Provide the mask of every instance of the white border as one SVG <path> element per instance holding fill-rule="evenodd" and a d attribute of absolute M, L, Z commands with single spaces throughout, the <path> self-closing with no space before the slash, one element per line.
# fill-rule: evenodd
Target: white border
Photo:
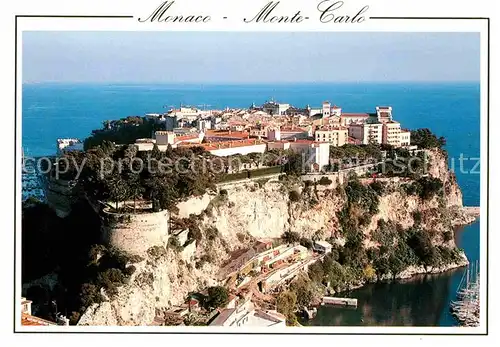
<path fill-rule="evenodd" d="M 177 0 L 176 4 L 183 13 L 211 11 L 216 14 L 224 9 L 224 15 L 229 17 L 229 21 L 215 20 L 208 25 L 167 25 L 160 23 L 138 23 L 136 19 L 92 19 L 42 18 L 18 18 L 17 95 L 18 106 L 17 113 L 18 158 L 20 157 L 22 118 L 22 32 L 34 30 L 117 31 L 158 31 L 162 30 L 195 31 L 202 30 L 229 31 L 371 31 L 400 32 L 423 31 L 432 32 L 443 31 L 481 32 L 481 168 L 481 215 L 486 216 L 486 150 L 487 142 L 486 135 L 487 75 L 486 67 L 487 59 L 487 21 L 480 20 L 370 20 L 358 25 L 325 25 L 316 20 L 298 25 L 246 25 L 241 20 L 242 13 L 256 13 L 259 8 L 253 1 L 240 2 L 219 1 L 222 6 L 214 9 L 214 1 L 208 2 L 193 0 L 181 2 Z M 323 327 L 287 328 L 281 332 L 292 333 L 316 332 L 321 333 L 417 333 L 421 334 L 430 333 L 485 333 L 485 324 L 477 328 L 426 328 L 368 327 Z M 134 8 L 128 5 L 127 10 L 121 8 L 117 9 L 109 6 L 99 7 L 99 11 L 65 11 L 58 8 L 56 14 L 130 14 L 141 17 L 152 11 L 159 2 L 153 1 L 142 1 L 141 4 L 134 4 Z M 67 327 L 63 330 L 70 332 L 82 331 L 103 332 L 121 331 L 134 332 L 166 332 L 172 328 L 165 327 Z M 175 331 L 195 332 L 275 332 L 265 329 L 231 329 L 210 327 L 174 327 Z M 484 251 L 486 243 L 486 219 L 484 216 L 481 223 L 481 282 L 486 284 L 486 255 Z M 315 13 L 315 3 L 300 1 L 282 1 L 284 9 L 302 9 L 311 8 L 306 12 Z M 20 284 L 20 226 L 16 225 L 17 245 L 16 280 Z M 20 312 L 16 312 L 16 331 L 41 331 L 33 327 L 20 327 Z M 481 321 L 485 322 L 486 302 L 484 299 L 481 303 Z M 398 16 L 384 10 L 369 15 Z M 21 196 L 21 176 L 17 176 L 17 196 Z M 21 205 L 18 198 L 16 220 L 21 221 Z M 39 9 L 17 13 L 28 13 L 45 14 L 47 10 Z M 349 6 L 356 9 L 355 3 L 365 4 L 370 1 L 350 1 Z M 45 327 L 42 331 L 60 331 L 62 327 Z M 485 299 L 486 285 L 481 286 L 481 296 Z M 16 297 L 20 299 L 20 286 L 18 284 Z M 402 13 L 408 15 L 408 12 L 401 10 L 398 14 Z M 18 159 L 18 173 L 20 173 L 20 164 Z M 16 302 L 16 308 L 21 303 Z"/>

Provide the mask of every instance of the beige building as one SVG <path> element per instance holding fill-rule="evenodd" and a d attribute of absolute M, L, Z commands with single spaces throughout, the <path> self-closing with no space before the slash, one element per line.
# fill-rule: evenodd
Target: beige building
<path fill-rule="evenodd" d="M 401 130 L 400 135 L 400 145 L 403 146 L 410 146 L 410 140 L 411 132 L 406 130 Z"/>
<path fill-rule="evenodd" d="M 382 123 L 357 123 L 349 125 L 348 130 L 348 135 L 356 140 L 358 140 L 363 144 L 367 144 L 371 143 L 382 144 Z"/>
<path fill-rule="evenodd" d="M 321 128 L 315 132 L 314 137 L 317 142 L 327 142 L 331 145 L 336 147 L 346 145 L 348 138 L 348 129 L 345 127 L 324 127 L 326 128 Z"/>
<path fill-rule="evenodd" d="M 390 121 L 383 124 L 382 139 L 382 143 L 390 145 L 394 147 L 400 147 L 401 145 L 401 137 L 400 139 L 401 128 L 400 123 L 395 121 Z"/>

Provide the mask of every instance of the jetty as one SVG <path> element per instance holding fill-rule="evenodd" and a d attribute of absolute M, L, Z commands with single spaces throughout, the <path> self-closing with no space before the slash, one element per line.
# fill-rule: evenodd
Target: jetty
<path fill-rule="evenodd" d="M 456 294 L 457 300 L 451 302 L 450 307 L 451 313 L 457 320 L 461 326 L 473 327 L 477 327 L 479 323 L 480 302 L 479 297 L 480 290 L 479 279 L 479 273 L 476 261 L 476 267 L 473 263 L 470 268 L 468 267 L 461 280 Z"/>
<path fill-rule="evenodd" d="M 357 299 L 353 298 L 346 298 L 334 297 L 324 296 L 321 305 L 331 305 L 342 306 L 357 307 Z"/>

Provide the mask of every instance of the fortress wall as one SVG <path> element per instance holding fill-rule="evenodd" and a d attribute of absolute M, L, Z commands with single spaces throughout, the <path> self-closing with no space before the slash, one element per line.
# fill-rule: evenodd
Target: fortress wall
<path fill-rule="evenodd" d="M 166 246 L 169 235 L 169 211 L 163 211 L 152 213 L 130 214 L 120 214 L 114 213 L 104 210 L 103 215 L 102 234 L 104 242 L 121 250 L 133 254 L 144 255 L 151 246 Z"/>

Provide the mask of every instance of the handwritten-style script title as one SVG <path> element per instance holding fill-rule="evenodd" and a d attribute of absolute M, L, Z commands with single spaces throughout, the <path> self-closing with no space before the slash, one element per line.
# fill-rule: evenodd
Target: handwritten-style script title
<path fill-rule="evenodd" d="M 180 13 L 175 6 L 175 0 L 163 2 L 147 16 L 138 17 L 138 21 L 142 23 L 150 22 L 171 23 L 207 23 L 217 19 L 225 20 L 229 18 L 222 13 L 219 18 L 213 14 L 201 13 Z M 286 11 L 282 10 L 280 6 L 280 1 L 270 1 L 261 8 L 247 16 L 242 16 L 241 20 L 245 23 L 300 23 L 315 17 L 310 17 L 300 10 Z M 322 23 L 363 23 L 366 19 L 365 15 L 369 8 L 368 5 L 356 10 L 347 11 L 346 6 L 344 1 L 328 0 L 322 0 L 318 2 L 316 9 L 319 13 L 318 19 Z"/>

